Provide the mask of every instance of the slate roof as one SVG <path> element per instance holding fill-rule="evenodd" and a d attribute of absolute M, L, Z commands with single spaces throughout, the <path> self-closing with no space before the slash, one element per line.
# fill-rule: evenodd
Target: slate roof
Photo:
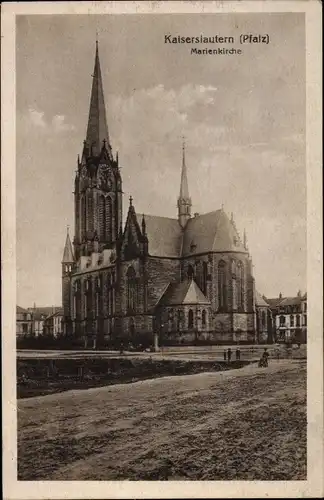
<path fill-rule="evenodd" d="M 182 231 L 177 219 L 175 219 L 164 217 L 148 215 L 144 214 L 144 216 L 146 227 L 146 231 L 148 239 L 148 251 L 150 255 L 164 257 L 179 257 L 181 249 Z M 136 214 L 137 220 L 142 221 L 142 214 Z"/>
<path fill-rule="evenodd" d="M 73 251 L 71 242 L 70 237 L 68 231 L 67 233 L 66 240 L 64 249 L 62 263 L 72 263 L 74 262 Z"/>
<path fill-rule="evenodd" d="M 194 280 L 186 280 L 179 283 L 170 283 L 168 287 L 163 295 L 160 300 L 158 305 L 184 305 L 195 304 L 210 305 L 210 301 L 204 295 Z"/>
<path fill-rule="evenodd" d="M 57 316 L 63 316 L 63 310 L 61 307 L 59 310 L 55 311 L 56 312 L 52 314 L 47 317 L 46 320 L 48 320 Z"/>
<path fill-rule="evenodd" d="M 98 43 L 96 43 L 95 65 L 94 67 L 91 93 L 89 114 L 86 141 L 89 146 L 92 146 L 94 154 L 99 154 L 104 140 L 105 140 L 109 143 L 109 138 L 105 106 L 101 71 L 99 58 Z"/>
<path fill-rule="evenodd" d="M 17 305 L 16 308 L 16 313 L 19 314 L 27 314 L 31 312 Z"/>
<path fill-rule="evenodd" d="M 256 290 L 255 293 L 255 300 L 256 306 L 261 307 L 269 307 L 269 305 L 264 299 L 260 293 Z"/>
<path fill-rule="evenodd" d="M 187 223 L 184 232 L 182 251 L 182 256 L 194 254 L 206 253 L 210 251 L 219 252 L 225 251 L 242 252 L 246 252 L 244 247 L 239 238 L 236 228 L 222 209 L 212 212 L 191 218 Z M 194 247 L 194 251 L 190 250 Z"/>
<path fill-rule="evenodd" d="M 54 309 L 56 311 L 61 309 L 61 307 L 59 306 L 47 306 L 45 307 L 28 308 L 28 311 L 33 314 L 33 319 L 35 320 L 39 320 L 44 319 L 48 316 L 52 314 Z"/>
<path fill-rule="evenodd" d="M 146 226 L 146 231 L 148 239 L 148 250 L 150 255 L 162 257 L 183 257 L 201 253 L 231 251 L 234 252 L 247 252 L 242 243 L 234 224 L 230 220 L 223 210 L 218 210 L 213 212 L 190 218 L 183 232 L 177 219 L 148 215 L 144 214 Z M 138 222 L 142 219 L 142 214 L 136 214 Z"/>
<path fill-rule="evenodd" d="M 291 297 L 283 298 L 279 305 L 283 307 L 286 306 L 294 305 L 298 305 L 301 303 L 302 299 L 301 295 L 296 297 Z"/>

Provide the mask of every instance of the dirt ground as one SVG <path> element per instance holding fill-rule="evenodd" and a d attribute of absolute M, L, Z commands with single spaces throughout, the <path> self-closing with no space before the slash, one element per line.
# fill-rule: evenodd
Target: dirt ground
<path fill-rule="evenodd" d="M 306 480 L 306 361 L 283 360 L 271 362 L 267 370 L 251 365 L 237 370 L 160 378 L 127 384 L 81 390 L 18 400 L 18 480 L 25 480 L 282 480 Z"/>

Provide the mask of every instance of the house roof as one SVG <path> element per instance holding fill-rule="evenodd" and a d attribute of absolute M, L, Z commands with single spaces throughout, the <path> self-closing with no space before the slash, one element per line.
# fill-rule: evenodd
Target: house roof
<path fill-rule="evenodd" d="M 282 307 L 287 306 L 294 305 L 298 305 L 301 303 L 302 299 L 301 295 L 296 297 L 289 297 L 283 298 L 279 305 Z"/>
<path fill-rule="evenodd" d="M 280 297 L 276 298 L 266 298 L 267 303 L 268 303 L 271 308 L 275 308 L 279 306 L 279 305 L 282 300 L 282 298 L 278 298 Z"/>
<path fill-rule="evenodd" d="M 183 237 L 182 256 L 211 252 L 221 252 L 225 251 L 240 252 L 247 252 L 240 240 L 238 233 L 234 225 L 230 220 L 223 209 L 194 217 L 189 219 L 185 228 Z"/>
<path fill-rule="evenodd" d="M 168 287 L 163 295 L 160 300 L 158 305 L 183 305 L 196 304 L 209 305 L 210 301 L 204 295 L 194 280 L 190 279 L 179 283 L 170 283 Z"/>
<path fill-rule="evenodd" d="M 26 314 L 30 313 L 30 311 L 21 307 L 17 305 L 16 308 L 16 313 L 19 314 Z"/>
<path fill-rule="evenodd" d="M 269 304 L 265 301 L 262 295 L 256 290 L 255 293 L 255 302 L 257 307 L 268 307 L 269 309 Z"/>
<path fill-rule="evenodd" d="M 56 313 L 51 314 L 48 316 L 47 316 L 46 320 L 48 320 L 55 317 L 59 316 L 63 316 L 63 309 L 61 308 L 58 310 L 54 312 Z"/>
<path fill-rule="evenodd" d="M 164 257 L 179 257 L 181 249 L 182 230 L 177 219 L 175 219 L 164 217 L 148 215 L 144 214 L 144 218 L 146 226 L 146 232 L 148 240 L 148 251 L 150 255 Z M 139 222 L 142 218 L 142 214 L 136 214 L 137 219 Z"/>
<path fill-rule="evenodd" d="M 183 257 L 201 253 L 231 251 L 232 252 L 247 252 L 242 243 L 235 226 L 222 209 L 205 214 L 196 216 L 188 220 L 187 224 L 183 231 L 177 219 L 148 215 L 144 214 L 148 244 L 148 251 L 150 255 L 162 257 Z M 141 220 L 142 215 L 136 214 L 137 220 Z"/>
<path fill-rule="evenodd" d="M 53 314 L 53 311 L 61 310 L 62 308 L 59 306 L 49 306 L 45 307 L 27 308 L 29 309 L 27 310 L 33 314 L 33 319 L 35 320 L 39 320 L 44 319 L 43 317 L 47 318 L 46 317 Z"/>

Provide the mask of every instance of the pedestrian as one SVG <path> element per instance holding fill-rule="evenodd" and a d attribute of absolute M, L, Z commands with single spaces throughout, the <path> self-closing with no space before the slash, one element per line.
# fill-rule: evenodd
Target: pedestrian
<path fill-rule="evenodd" d="M 240 360 L 240 349 L 241 348 L 237 347 L 236 352 L 236 360 Z"/>
<path fill-rule="evenodd" d="M 264 361 L 264 366 L 267 367 L 268 365 L 268 360 L 269 354 L 266 347 L 265 349 L 264 347 L 264 351 L 262 357 Z"/>
<path fill-rule="evenodd" d="M 228 360 L 227 359 L 227 352 L 225 348 L 224 353 L 224 361 Z"/>
<path fill-rule="evenodd" d="M 228 348 L 227 352 L 228 362 L 232 361 L 231 360 L 232 353 L 231 348 Z"/>
<path fill-rule="evenodd" d="M 120 344 L 120 355 L 123 355 L 124 353 L 124 345 L 122 341 Z"/>

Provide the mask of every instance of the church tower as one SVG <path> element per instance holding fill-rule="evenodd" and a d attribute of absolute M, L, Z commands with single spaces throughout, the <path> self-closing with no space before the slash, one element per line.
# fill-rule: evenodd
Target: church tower
<path fill-rule="evenodd" d="M 99 55 L 98 42 L 96 42 L 95 60 L 92 85 L 86 138 L 84 142 L 81 160 L 78 156 L 74 190 L 75 206 L 75 234 L 74 245 L 76 261 L 82 256 L 90 255 L 94 252 L 100 252 L 106 248 L 111 248 L 115 245 L 122 219 L 122 184 L 118 161 L 118 154 L 113 158 L 107 123 Z"/>
<path fill-rule="evenodd" d="M 187 222 L 191 216 L 191 205 L 192 207 L 191 199 L 189 196 L 188 184 L 185 157 L 185 145 L 183 142 L 182 162 L 181 181 L 180 188 L 180 192 L 177 205 L 178 205 L 178 220 L 181 227 L 184 228 Z"/>
<path fill-rule="evenodd" d="M 73 253 L 72 246 L 69 234 L 69 228 L 67 228 L 67 232 L 62 261 L 62 298 L 64 331 L 65 335 L 68 332 L 71 314 L 71 297 L 70 292 L 71 276 L 73 271 L 74 263 L 74 258 Z"/>

